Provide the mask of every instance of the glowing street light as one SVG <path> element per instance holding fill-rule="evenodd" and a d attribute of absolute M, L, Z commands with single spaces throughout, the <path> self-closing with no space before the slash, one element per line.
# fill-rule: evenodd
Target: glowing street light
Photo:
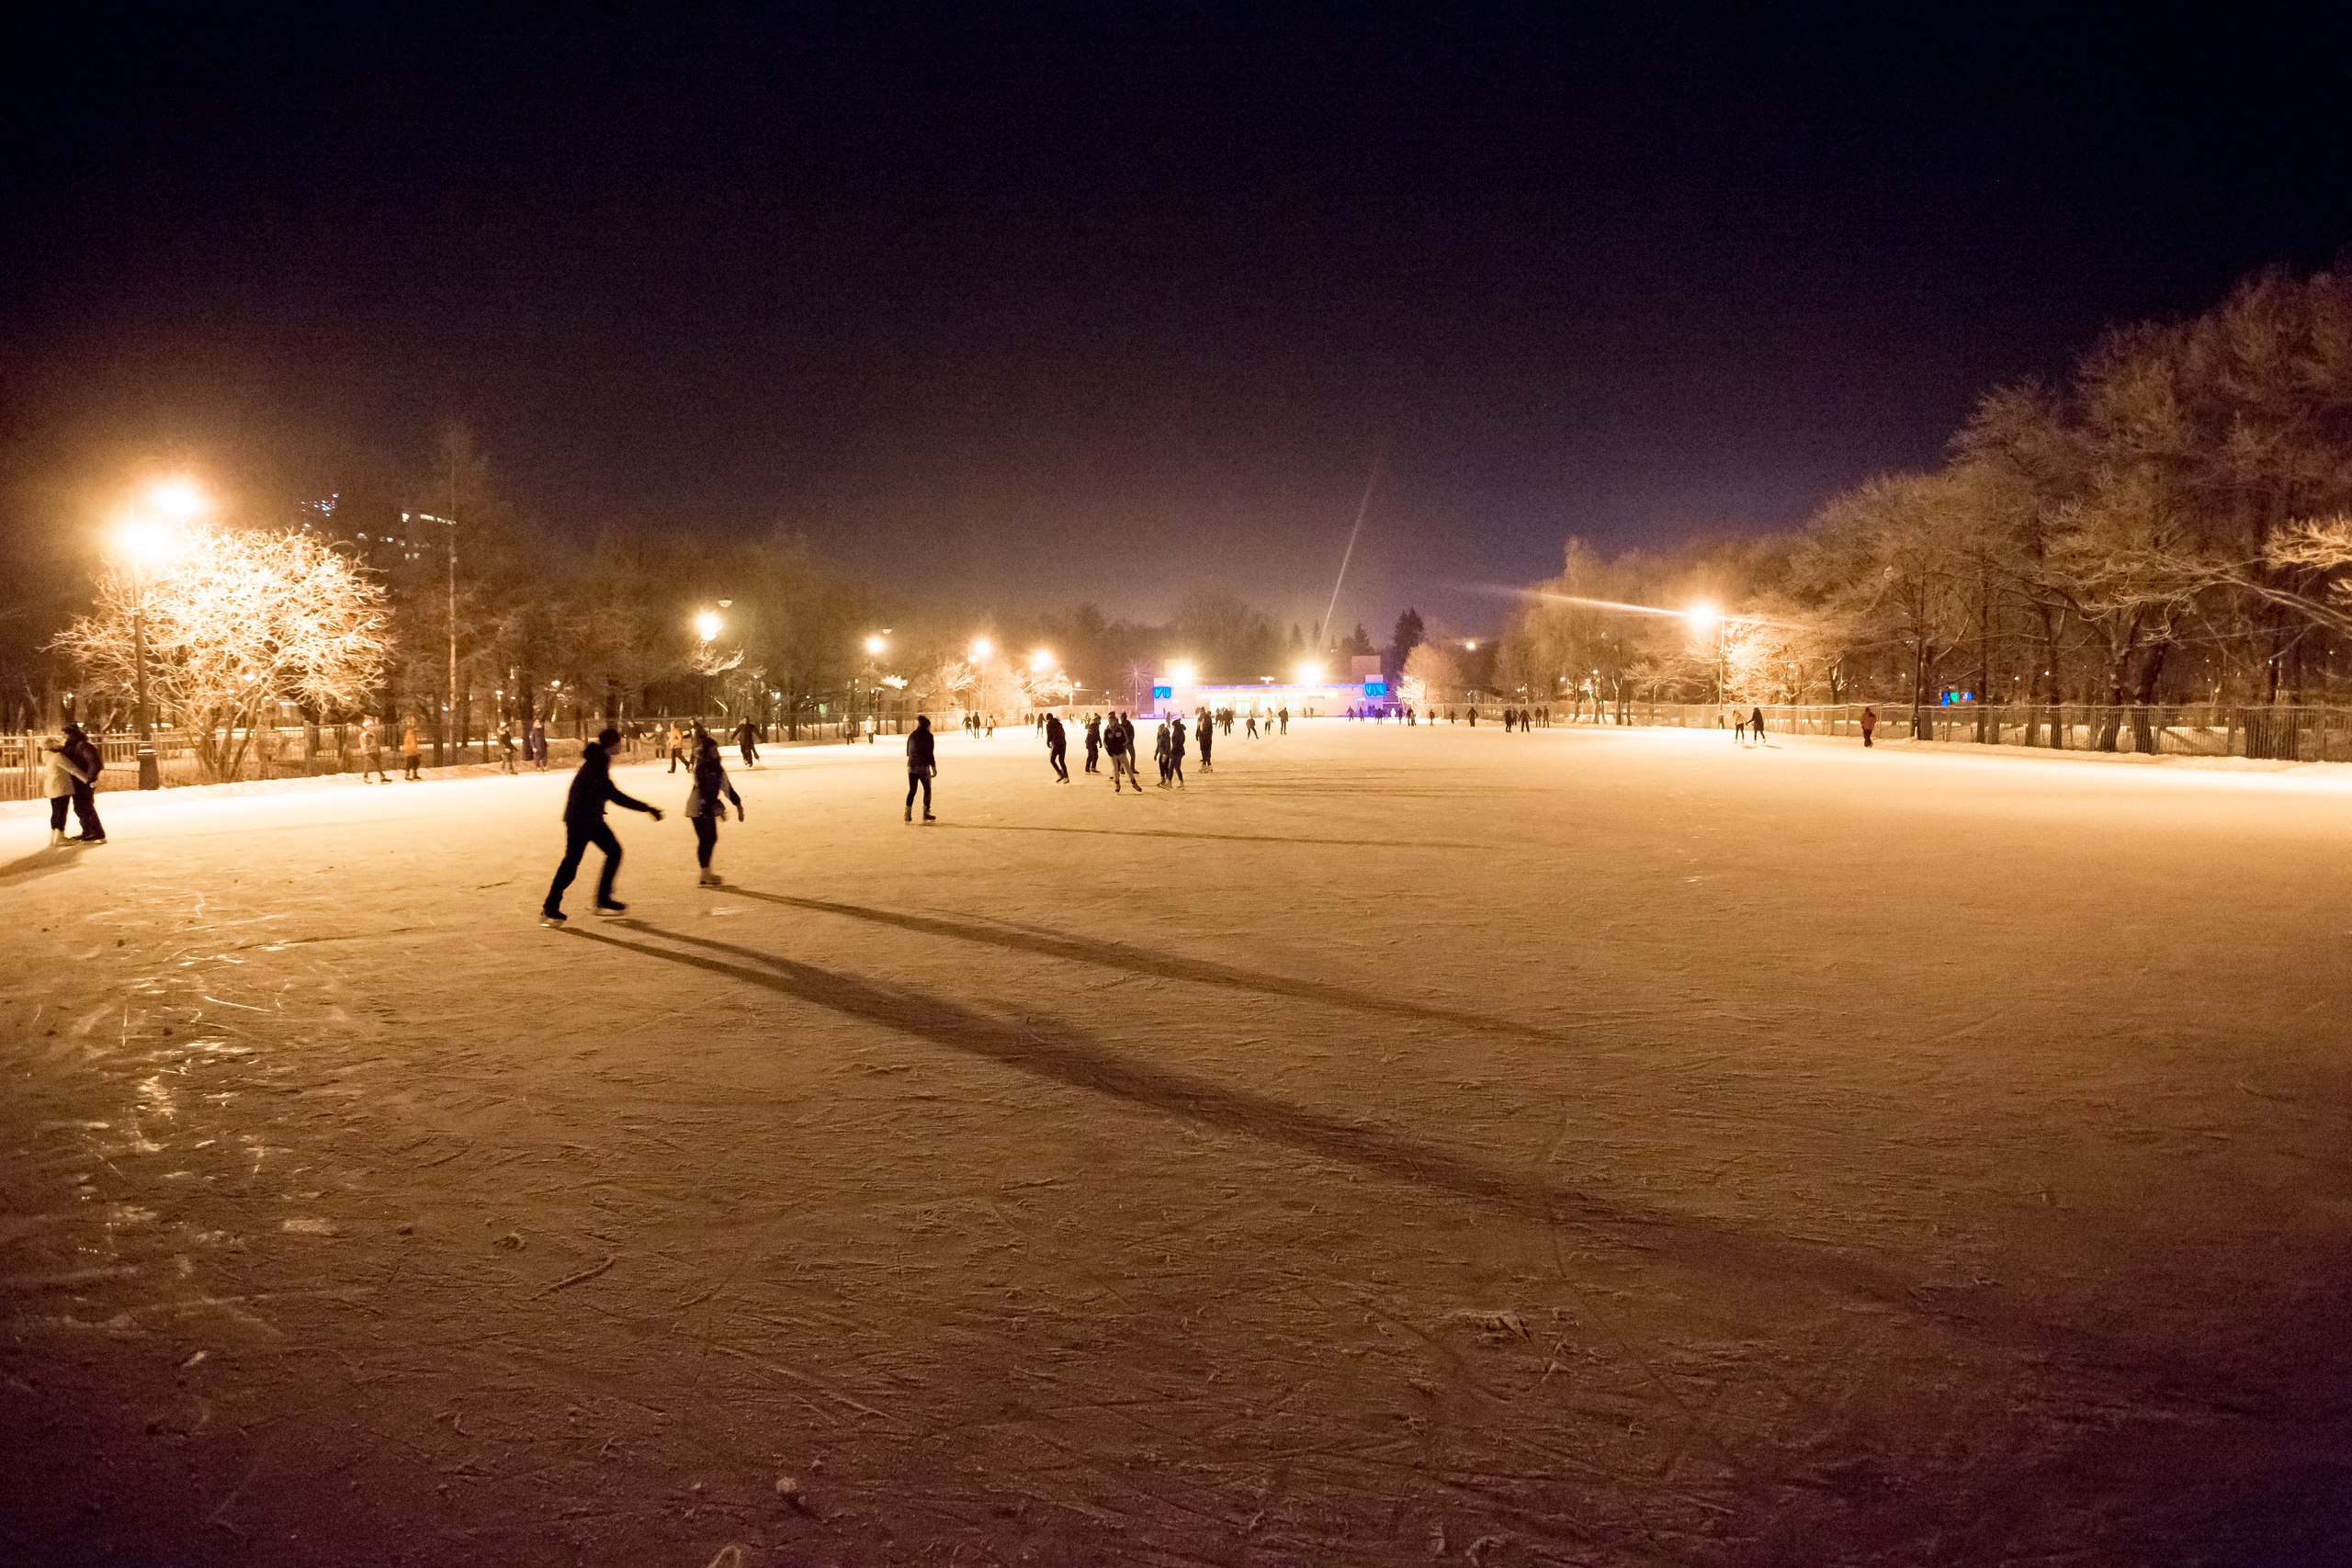
<path fill-rule="evenodd" d="M 992 651 L 992 643 L 989 637 L 981 637 L 974 639 L 970 647 L 971 655 L 977 660 L 986 660 Z"/>
<path fill-rule="evenodd" d="M 168 563 L 186 550 L 187 540 L 180 526 L 209 510 L 209 501 L 195 484 L 182 477 L 158 481 L 147 487 L 144 497 L 154 516 L 141 518 L 140 492 L 134 491 L 118 544 L 132 570 L 135 676 L 135 720 L 138 747 L 139 787 L 142 790 L 160 789 L 160 768 L 153 747 L 143 621 L 144 577 L 147 570 Z"/>
<path fill-rule="evenodd" d="M 1049 649 L 1040 649 L 1033 653 L 1030 661 L 1030 667 L 1035 673 L 1042 674 L 1051 668 L 1053 660 Z"/>
<path fill-rule="evenodd" d="M 698 613 L 695 618 L 695 628 L 701 640 L 706 643 L 715 640 L 723 629 L 723 620 L 717 611 L 707 610 Z"/>
<path fill-rule="evenodd" d="M 887 645 L 885 637 L 878 634 L 868 636 L 865 640 L 865 648 L 869 656 L 878 658 L 884 651 Z"/>
<path fill-rule="evenodd" d="M 1172 681 L 1179 684 L 1192 684 L 1197 677 L 1197 669 L 1194 663 L 1188 660 L 1180 660 L 1170 663 L 1170 673 Z"/>
<path fill-rule="evenodd" d="M 1318 661 L 1308 660 L 1301 662 L 1295 671 L 1295 676 L 1299 684 L 1312 685 L 1322 683 L 1326 678 L 1325 667 Z"/>

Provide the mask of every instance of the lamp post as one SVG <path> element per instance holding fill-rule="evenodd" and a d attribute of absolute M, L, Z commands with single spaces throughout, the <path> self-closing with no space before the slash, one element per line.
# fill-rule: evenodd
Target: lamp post
<path fill-rule="evenodd" d="M 864 646 L 867 658 L 865 679 L 867 713 L 865 729 L 869 746 L 875 742 L 875 730 L 878 726 L 878 660 L 887 648 L 886 634 L 872 634 L 865 638 Z"/>
<path fill-rule="evenodd" d="M 985 713 L 987 660 L 993 649 L 989 638 L 982 637 L 975 639 L 970 648 L 978 671 L 975 704 L 979 705 L 976 710 Z"/>
<path fill-rule="evenodd" d="M 436 766 L 446 760 L 454 760 L 458 707 L 458 617 L 455 533 L 457 525 L 456 518 L 419 513 L 402 514 L 403 520 L 443 525 L 448 529 L 447 553 L 447 688 L 444 722 L 436 738 Z M 452 755 L 447 759 L 438 754 L 445 739 L 451 748 Z"/>
<path fill-rule="evenodd" d="M 138 741 L 138 787 L 143 791 L 160 788 L 160 765 L 153 745 L 144 624 L 144 570 L 151 559 L 159 562 L 177 552 L 181 538 L 167 523 L 142 523 L 135 490 L 130 496 L 128 519 L 121 544 L 131 566 L 132 582 L 135 678 L 134 725 Z M 154 510 L 174 524 L 189 521 L 208 510 L 208 501 L 193 484 L 184 479 L 163 480 L 148 488 L 148 498 Z"/>
<path fill-rule="evenodd" d="M 1691 607 L 1686 614 L 1696 625 L 1702 625 L 1712 622 L 1718 630 L 1718 652 L 1714 704 L 1720 708 L 1724 703 L 1728 617 L 1721 614 L 1712 604 L 1702 603 Z"/>
<path fill-rule="evenodd" d="M 709 705 L 711 678 L 708 667 L 710 660 L 710 647 L 723 629 L 723 619 L 716 610 L 705 610 L 696 614 L 695 625 L 702 646 L 702 657 L 697 662 L 702 675 L 701 693 L 698 706 L 707 710 Z"/>

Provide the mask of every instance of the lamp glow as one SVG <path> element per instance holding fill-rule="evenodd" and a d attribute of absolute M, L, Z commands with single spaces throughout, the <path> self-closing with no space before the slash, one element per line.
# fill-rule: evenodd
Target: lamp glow
<path fill-rule="evenodd" d="M 987 659 L 992 651 L 992 642 L 986 636 L 973 639 L 970 651 L 976 659 Z"/>
<path fill-rule="evenodd" d="M 716 611 L 703 611 L 696 615 L 695 622 L 696 630 L 701 640 L 707 642 L 714 640 L 720 633 L 724 622 Z"/>
<path fill-rule="evenodd" d="M 1053 662 L 1051 654 L 1048 649 L 1039 649 L 1031 656 L 1030 666 L 1033 671 L 1042 673 L 1050 668 Z"/>
<path fill-rule="evenodd" d="M 1193 661 L 1180 660 L 1170 665 L 1169 673 L 1174 682 L 1181 684 L 1190 684 L 1195 680 L 1197 671 Z"/>
<path fill-rule="evenodd" d="M 1295 671 L 1295 677 L 1298 683 L 1310 685 L 1322 683 L 1326 678 L 1326 672 L 1323 665 L 1317 661 L 1308 660 L 1300 663 Z"/>
<path fill-rule="evenodd" d="M 870 656 L 879 657 L 883 652 L 886 646 L 884 637 L 877 634 L 867 637 L 865 642 L 865 649 Z"/>

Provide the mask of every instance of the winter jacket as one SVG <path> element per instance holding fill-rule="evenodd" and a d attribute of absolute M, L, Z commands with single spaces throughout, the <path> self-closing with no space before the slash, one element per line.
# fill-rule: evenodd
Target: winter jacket
<path fill-rule="evenodd" d="M 741 797 L 729 779 L 723 765 L 715 754 L 698 757 L 693 767 L 693 783 L 685 807 L 685 815 L 690 818 L 725 815 L 722 800 L 730 801 L 741 810 Z"/>
<path fill-rule="evenodd" d="M 935 747 L 933 732 L 926 728 L 918 728 L 909 734 L 907 745 L 908 766 L 910 773 L 928 773 L 935 771 Z"/>
<path fill-rule="evenodd" d="M 656 808 L 618 790 L 610 780 L 610 759 L 602 744 L 592 741 L 583 746 L 582 762 L 570 787 L 562 819 L 570 826 L 588 826 L 603 821 L 607 802 L 639 811 L 651 812 Z"/>
<path fill-rule="evenodd" d="M 89 783 L 88 779 L 82 775 L 77 763 L 61 750 L 44 751 L 42 759 L 43 795 L 51 799 L 65 797 L 71 795 L 76 783 Z"/>

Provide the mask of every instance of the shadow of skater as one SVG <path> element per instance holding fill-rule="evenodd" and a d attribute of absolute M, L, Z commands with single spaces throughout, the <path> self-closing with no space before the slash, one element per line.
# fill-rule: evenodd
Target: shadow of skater
<path fill-rule="evenodd" d="M 69 839 L 64 845 L 37 851 L 0 866 L 0 884 L 35 880 L 44 875 L 74 868 L 90 846 L 81 841 Z"/>
<path fill-rule="evenodd" d="M 1556 1031 L 1473 1012 L 1430 1005 L 1342 985 L 1271 975 L 1214 962 L 1146 951 L 1114 942 L 1072 936 L 1045 929 L 899 913 L 832 901 L 761 892 L 736 886 L 731 894 L 795 908 L 831 914 L 903 930 L 1159 977 L 1305 1000 L 1360 1010 L 1447 1023 L 1532 1039 L 1559 1040 Z"/>
<path fill-rule="evenodd" d="M 1809 1244 L 1751 1235 L 1717 1221 L 1600 1199 L 1532 1173 L 1496 1167 L 1378 1126 L 1308 1110 L 1255 1091 L 1194 1077 L 1136 1059 L 1082 1032 L 1031 1021 L 1004 1021 L 945 999 L 631 919 L 617 923 L 622 930 L 706 952 L 683 952 L 594 930 L 571 933 L 587 940 L 763 987 L 885 1028 L 1065 1085 L 1223 1128 L 1387 1178 L 1452 1195 L 1542 1224 L 1577 1224 L 1609 1232 L 1608 1240 L 1657 1258 L 1737 1277 L 1798 1280 L 1895 1304 L 1905 1303 L 1907 1282 L 1871 1261 Z"/>

